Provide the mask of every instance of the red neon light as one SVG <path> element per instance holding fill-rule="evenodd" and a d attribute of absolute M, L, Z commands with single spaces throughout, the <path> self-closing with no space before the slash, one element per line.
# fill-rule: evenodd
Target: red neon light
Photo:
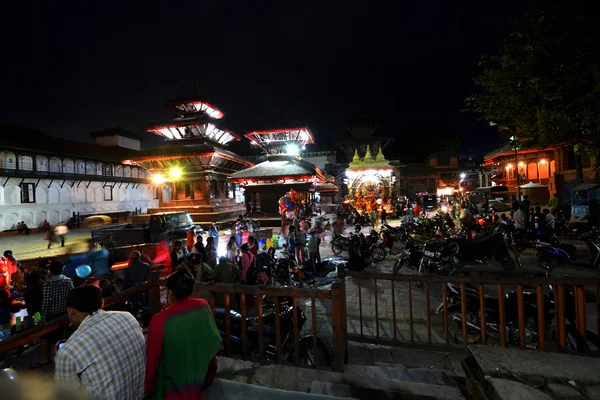
<path fill-rule="evenodd" d="M 143 162 L 164 160 L 183 159 L 195 158 L 206 157 L 211 157 L 215 156 L 241 164 L 250 167 L 254 165 L 253 163 L 224 154 L 216 152 L 207 152 L 205 153 L 199 153 L 183 155 L 163 156 L 159 156 L 138 158 L 131 160 L 124 160 L 123 163 L 130 162 L 132 163 L 137 162 Z"/>
<path fill-rule="evenodd" d="M 518 155 L 535 153 L 547 151 L 551 151 L 555 150 L 555 147 L 549 147 L 547 148 L 540 149 L 524 150 L 519 150 L 517 153 Z M 492 160 L 498 157 L 509 156 L 513 156 L 515 155 L 514 151 L 508 151 L 510 152 L 506 152 L 494 155 L 490 157 L 485 159 L 486 160 Z"/>
<path fill-rule="evenodd" d="M 234 178 L 230 178 L 230 182 L 235 182 L 239 183 L 246 182 L 266 182 L 284 180 L 296 180 L 294 181 L 306 180 L 310 181 L 311 180 L 318 179 L 321 183 L 324 182 L 324 179 L 318 175 L 301 175 L 299 176 L 283 176 L 261 177 Z M 277 185 L 277 182 L 272 183 Z"/>
<path fill-rule="evenodd" d="M 129 264 L 129 261 L 124 261 L 122 262 L 118 262 L 112 265 L 111 270 L 114 271 L 121 270 L 127 268 Z"/>

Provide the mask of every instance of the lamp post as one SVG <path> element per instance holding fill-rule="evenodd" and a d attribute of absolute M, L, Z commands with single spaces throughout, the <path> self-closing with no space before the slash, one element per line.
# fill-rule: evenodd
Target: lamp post
<path fill-rule="evenodd" d="M 515 156 L 515 167 L 517 182 L 517 198 L 520 202 L 521 201 L 520 194 L 520 176 L 519 172 L 518 153 L 518 149 L 517 140 L 516 136 L 511 136 L 510 138 L 510 142 L 513 147 Z"/>

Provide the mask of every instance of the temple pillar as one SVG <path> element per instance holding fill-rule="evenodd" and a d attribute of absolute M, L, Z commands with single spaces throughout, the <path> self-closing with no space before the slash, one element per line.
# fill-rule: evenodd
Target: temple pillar
<path fill-rule="evenodd" d="M 171 183 L 172 195 L 172 200 L 178 200 L 178 196 L 177 183 L 175 182 L 173 183 Z"/>
<path fill-rule="evenodd" d="M 192 181 L 193 198 L 197 200 L 205 200 L 210 199 L 210 190 L 208 181 L 204 179 L 196 180 Z"/>
<path fill-rule="evenodd" d="M 483 185 L 483 175 L 481 171 L 479 173 L 479 187 L 482 187 Z"/>
<path fill-rule="evenodd" d="M 489 185 L 489 174 L 486 173 L 485 176 L 485 186 L 488 187 Z"/>

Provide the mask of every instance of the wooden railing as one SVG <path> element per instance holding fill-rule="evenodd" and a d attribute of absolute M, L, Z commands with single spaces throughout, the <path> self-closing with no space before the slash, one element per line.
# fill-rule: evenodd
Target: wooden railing
<path fill-rule="evenodd" d="M 209 293 L 208 300 L 215 315 L 215 293 L 223 293 L 225 297 L 225 351 L 228 356 L 232 355 L 232 339 L 230 313 L 231 295 L 240 295 L 240 313 L 242 317 L 242 336 L 246 337 L 248 327 L 245 321 L 249 311 L 246 302 L 246 295 L 253 295 L 260 299 L 264 296 L 271 296 L 274 300 L 276 343 L 276 363 L 283 363 L 288 362 L 282 358 L 281 350 L 282 342 L 280 314 L 280 297 L 291 297 L 294 309 L 298 304 L 298 299 L 305 298 L 310 299 L 311 305 L 311 330 L 313 351 L 317 355 L 317 313 L 316 300 L 331 301 L 331 322 L 333 330 L 333 366 L 336 371 L 343 371 L 347 347 L 345 317 L 345 282 L 338 282 L 333 284 L 330 291 L 310 289 L 272 288 L 261 286 L 255 286 L 232 284 L 196 283 L 193 297 L 200 297 L 202 292 Z M 166 284 L 166 280 L 160 280 L 157 272 L 152 272 L 148 282 L 126 290 L 115 296 L 105 299 L 105 308 L 125 300 L 134 295 L 147 290 L 151 316 L 161 311 L 161 292 Z M 19 333 L 0 343 L 0 354 L 13 350 L 25 344 L 33 342 L 41 336 L 60 329 L 64 329 L 69 323 L 68 318 L 64 316 Z M 265 351 L 263 317 L 263 307 L 262 302 L 258 300 L 256 313 L 259 327 L 259 361 L 265 361 Z M 300 331 L 296 314 L 293 319 L 294 355 L 294 364 L 299 365 L 300 348 L 299 350 Z M 246 340 L 243 340 L 242 358 L 249 358 Z M 330 368 L 330 365 L 318 365 L 317 359 L 317 368 Z"/>
<path fill-rule="evenodd" d="M 426 276 L 358 273 L 348 271 L 347 275 L 353 279 L 358 289 L 358 302 L 354 314 L 347 317 L 352 321 L 357 315 L 359 324 L 354 324 L 354 331 L 347 333 L 350 340 L 392 345 L 409 344 L 413 347 L 440 347 L 445 350 L 454 342 L 465 347 L 474 341 L 468 335 L 475 330 L 480 332 L 479 344 L 495 344 L 505 347 L 510 345 L 527 348 L 526 323 L 537 325 L 538 340 L 534 347 L 542 351 L 574 351 L 574 346 L 579 353 L 589 353 L 592 346 L 597 353 L 600 349 L 600 279 L 519 279 L 513 278 L 491 279 L 469 277 Z M 449 333 L 448 313 L 450 305 L 448 294 L 449 283 L 457 289 L 459 300 L 451 306 L 456 310 L 460 307 L 461 324 L 455 337 Z M 432 293 L 435 289 L 440 291 L 438 299 L 440 305 L 436 311 L 443 317 L 441 327 L 432 323 Z M 497 338 L 489 337 L 490 328 L 486 323 L 494 302 L 497 302 Z M 515 308 L 505 296 L 509 293 L 514 293 L 510 301 L 516 297 L 516 329 L 507 327 L 509 315 Z M 586 288 L 588 295 L 595 296 L 594 302 L 586 302 Z M 593 303 L 595 311 L 588 315 L 587 305 Z M 475 325 L 468 317 L 469 313 L 479 318 Z M 536 298 L 534 303 L 525 304 L 525 294 L 529 299 Z M 387 303 L 383 315 L 380 304 L 383 300 Z M 551 304 L 553 309 L 545 310 L 547 303 Z M 544 329 L 552 324 L 550 334 Z M 415 286 L 418 281 L 422 285 L 422 289 Z M 554 289 L 550 297 L 549 286 Z M 382 295 L 389 288 L 390 293 Z M 490 302 L 490 307 L 486 307 L 486 302 Z M 397 315 L 400 307 L 402 315 Z M 511 333 L 514 339 L 511 344 Z"/>
<path fill-rule="evenodd" d="M 44 335 L 57 330 L 63 329 L 69 325 L 68 317 L 65 316 L 43 323 L 12 336 L 8 340 L 0 342 L 0 354 L 13 350 L 19 347 L 32 342 Z M 112 297 L 105 299 L 104 308 L 110 307 L 110 306 L 125 300 L 132 296 L 148 290 L 150 301 L 150 309 L 152 316 L 161 310 L 160 299 L 160 295 L 158 287 L 158 274 L 153 273 L 150 280 L 145 283 L 126 290 Z"/>

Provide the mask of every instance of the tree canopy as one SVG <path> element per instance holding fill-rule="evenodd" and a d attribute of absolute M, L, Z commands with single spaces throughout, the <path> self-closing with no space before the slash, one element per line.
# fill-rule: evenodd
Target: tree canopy
<path fill-rule="evenodd" d="M 575 147 L 576 153 L 582 150 L 593 154 L 598 162 L 600 143 L 600 26 L 595 2 L 582 0 L 545 0 L 529 4 L 521 17 L 513 21 L 503 43 L 495 53 L 483 57 L 480 64 L 482 68 L 481 74 L 473 79 L 479 90 L 466 99 L 467 110 L 478 113 L 481 118 L 517 134 L 519 141 L 532 141 L 544 146 L 571 142 Z"/>

